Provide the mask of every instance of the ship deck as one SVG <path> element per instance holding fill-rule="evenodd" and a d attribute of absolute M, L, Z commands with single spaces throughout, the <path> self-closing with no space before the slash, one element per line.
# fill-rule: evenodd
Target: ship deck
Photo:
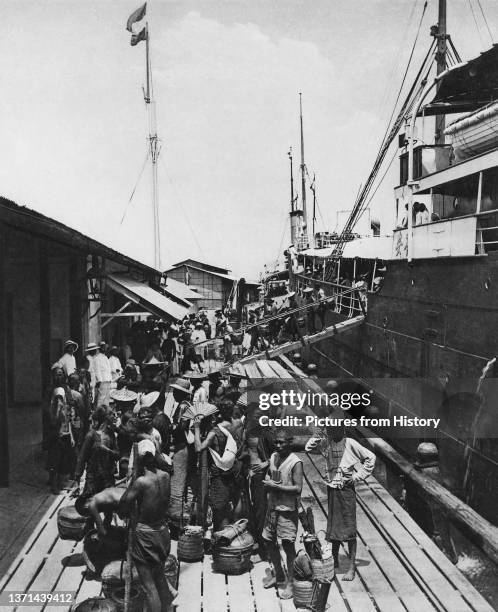
<path fill-rule="evenodd" d="M 342 581 L 343 568 L 339 570 L 331 586 L 328 601 L 333 612 L 405 611 L 492 612 L 492 608 L 401 507 L 375 479 L 371 477 L 357 488 L 358 551 L 357 558 L 357 575 L 352 582 Z M 58 509 L 72 502 L 68 493 L 59 495 L 35 529 L 25 546 L 0 582 L 0 592 L 21 591 L 73 591 L 78 602 L 101 593 L 101 582 L 86 577 L 81 543 L 59 539 L 56 520 Z M 268 564 L 258 562 L 248 573 L 238 576 L 228 576 L 212 572 L 210 555 L 201 562 L 180 564 L 179 582 L 180 600 L 177 612 L 289 612 L 295 609 L 292 600 L 281 600 L 275 589 L 263 590 L 261 582 Z M 305 470 L 305 484 L 302 495 L 303 505 L 313 507 L 317 532 L 326 526 L 326 491 L 321 483 L 316 458 L 302 454 Z M 58 612 L 64 607 L 30 605 L 30 611 Z M 25 607 L 0 606 L 1 612 L 13 612 Z M 174 541 L 172 553 L 177 552 Z M 342 550 L 341 561 L 346 557 Z"/>

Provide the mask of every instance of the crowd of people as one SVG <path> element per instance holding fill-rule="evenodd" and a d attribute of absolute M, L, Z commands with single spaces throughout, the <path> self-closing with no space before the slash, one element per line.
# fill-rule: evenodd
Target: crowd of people
<path fill-rule="evenodd" d="M 303 471 L 301 459 L 292 452 L 292 439 L 285 430 L 274 430 L 259 423 L 262 413 L 256 397 L 275 381 L 247 381 L 239 368 L 232 367 L 233 347 L 238 345 L 237 334 L 222 311 L 217 311 L 213 321 L 202 311 L 174 325 L 151 319 L 135 328 L 134 341 L 121 348 L 90 342 L 82 352 L 75 340 L 65 342 L 63 355 L 52 365 L 50 386 L 44 411 L 44 448 L 47 452 L 48 483 L 55 494 L 62 488 L 72 488 L 78 511 L 87 517 L 102 539 L 106 537 L 114 512 L 125 518 L 136 500 L 139 506 L 138 526 L 134 535 L 133 556 L 150 610 L 167 610 L 177 593 L 164 580 L 163 566 L 170 547 L 170 536 L 177 538 L 187 524 L 200 525 L 206 532 L 205 547 L 209 553 L 209 533 L 218 532 L 239 518 L 246 517 L 255 540 L 254 555 L 272 565 L 263 583 L 266 589 L 277 585 L 281 598 L 291 597 Z M 320 449 L 332 467 L 326 479 L 337 484 L 339 471 L 346 486 L 333 486 L 329 495 L 329 534 L 332 542 L 355 540 L 353 473 L 351 463 L 361 462 L 366 476 L 374 468 L 371 454 L 331 430 L 321 438 L 310 440 L 309 450 Z M 295 293 L 282 309 L 270 298 L 261 307 L 248 312 L 244 351 L 245 355 L 281 341 L 282 334 L 303 340 L 303 327 L 316 332 L 316 321 L 325 326 L 325 311 L 319 310 L 323 299 L 318 288 L 316 295 L 304 290 L 301 296 L 305 303 L 319 303 L 305 315 L 304 327 L 297 313 L 288 312 L 298 307 Z M 205 362 L 208 341 L 217 338 L 223 343 L 225 365 L 210 370 Z M 354 574 L 354 546 L 351 542 L 349 580 Z M 286 573 L 282 566 L 278 540 L 287 558 Z M 338 544 L 333 544 L 332 553 L 337 562 Z M 141 345 L 140 360 L 131 352 Z"/>

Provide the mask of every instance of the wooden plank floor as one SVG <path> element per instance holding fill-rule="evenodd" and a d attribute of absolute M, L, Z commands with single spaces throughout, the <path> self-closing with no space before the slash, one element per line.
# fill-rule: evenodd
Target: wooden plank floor
<path fill-rule="evenodd" d="M 330 612 L 492 612 L 492 608 L 376 480 L 371 478 L 357 486 L 357 512 L 358 534 L 357 575 L 352 582 L 342 581 L 347 550 L 340 550 L 341 566 L 331 586 L 328 600 Z M 13 590 L 74 591 L 77 603 L 101 593 L 101 581 L 86 578 L 81 543 L 59 540 L 57 532 L 57 509 L 72 502 L 66 492 L 57 498 L 37 527 L 16 560 L 0 582 L 0 592 Z M 211 556 L 206 555 L 201 563 L 180 563 L 178 612 L 291 612 L 294 608 L 292 601 L 279 599 L 276 589 L 262 589 L 262 580 L 268 567 L 267 563 L 256 563 L 249 573 L 239 576 L 227 576 L 212 572 Z M 314 509 L 316 531 L 326 528 L 327 492 L 319 475 L 321 457 L 302 455 L 305 471 L 305 484 L 302 496 L 303 505 Z M 28 611 L 33 612 L 62 612 L 65 607 L 47 606 L 14 607 L 0 606 L 0 612 Z M 172 552 L 176 554 L 176 542 L 172 542 Z M 303 548 L 299 541 L 296 548 Z"/>
<path fill-rule="evenodd" d="M 339 569 L 335 582 L 339 581 L 345 598 L 352 610 L 406 610 L 416 612 L 420 611 L 443 610 L 465 612 L 481 610 L 489 612 L 493 609 L 462 574 L 441 552 L 434 543 L 375 479 L 372 477 L 356 486 L 358 506 L 357 511 L 358 543 L 357 564 L 357 576 L 353 582 L 348 583 L 340 580 L 343 570 Z M 311 505 L 314 509 L 317 530 L 326 526 L 327 492 L 321 481 L 320 470 L 324 469 L 322 456 L 315 455 L 310 457 L 302 454 L 307 482 L 303 491 L 303 506 Z M 360 602 L 360 586 L 354 594 L 350 589 L 355 582 L 361 582 L 371 601 L 371 608 L 364 599 Z M 353 604 L 353 596 L 357 603 Z"/>

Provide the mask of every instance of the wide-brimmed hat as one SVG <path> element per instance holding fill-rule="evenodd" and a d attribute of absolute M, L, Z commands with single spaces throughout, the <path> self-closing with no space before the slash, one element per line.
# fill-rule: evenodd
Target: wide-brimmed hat
<path fill-rule="evenodd" d="M 116 402 L 133 402 L 137 400 L 138 394 L 135 392 L 126 388 L 120 389 L 115 389 L 110 392 L 110 397 Z"/>
<path fill-rule="evenodd" d="M 63 387 L 57 387 L 59 388 L 55 388 L 53 392 L 54 397 L 60 397 L 65 398 L 65 391 Z"/>
<path fill-rule="evenodd" d="M 143 457 L 145 454 L 149 453 L 155 456 L 156 452 L 156 448 L 154 444 L 151 440 L 147 439 L 144 439 L 139 441 L 137 445 L 138 455 Z"/>
<path fill-rule="evenodd" d="M 148 408 L 152 406 L 157 400 L 159 398 L 160 392 L 158 391 L 154 391 L 147 394 L 142 395 L 140 401 L 140 407 L 143 408 Z"/>
<path fill-rule="evenodd" d="M 165 361 L 160 361 L 154 356 L 153 356 L 148 360 L 150 361 L 145 361 L 142 363 L 142 367 L 148 367 L 164 365 Z"/>
<path fill-rule="evenodd" d="M 137 365 L 135 360 L 133 359 L 129 359 L 127 360 L 125 365 L 135 366 Z"/>
<path fill-rule="evenodd" d="M 231 377 L 235 378 L 244 379 L 248 378 L 247 374 L 245 372 L 231 368 L 227 373 L 228 376 Z"/>
<path fill-rule="evenodd" d="M 176 389 L 187 394 L 191 394 L 190 386 L 190 382 L 186 379 L 182 378 L 177 378 L 174 384 L 169 384 L 170 388 Z"/>
<path fill-rule="evenodd" d="M 307 288 L 303 289 L 303 293 L 312 293 L 313 291 L 314 290 L 310 287 L 305 287 Z"/>
<path fill-rule="evenodd" d="M 185 378 L 193 380 L 199 380 L 207 378 L 207 373 L 203 372 L 187 372 L 183 374 Z"/>
<path fill-rule="evenodd" d="M 89 343 L 85 349 L 85 352 L 90 352 L 99 349 L 99 346 L 95 343 Z"/>
<path fill-rule="evenodd" d="M 247 407 L 248 405 L 248 396 L 247 392 L 243 392 L 237 400 L 236 403 L 236 405 L 243 407 Z"/>
<path fill-rule="evenodd" d="M 70 346 L 75 346 L 75 351 L 78 350 L 79 347 L 78 343 L 70 339 L 68 339 L 64 344 L 64 348 L 66 348 Z"/>

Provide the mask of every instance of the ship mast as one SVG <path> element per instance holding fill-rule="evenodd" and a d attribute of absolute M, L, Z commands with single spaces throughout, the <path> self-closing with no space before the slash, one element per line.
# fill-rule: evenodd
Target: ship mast
<path fill-rule="evenodd" d="M 157 175 L 157 162 L 159 157 L 160 149 L 157 132 L 156 111 L 156 105 L 153 99 L 153 89 L 151 85 L 152 78 L 151 71 L 148 24 L 146 24 L 146 90 L 144 93 L 144 99 L 147 107 L 149 135 L 148 137 L 149 145 L 149 153 L 151 161 L 151 167 L 152 175 L 151 188 L 153 215 L 154 249 L 154 265 L 156 269 L 161 270 L 161 256 L 160 239 L 159 216 L 158 186 Z"/>
<path fill-rule="evenodd" d="M 291 201 L 290 199 L 291 205 L 291 213 L 295 212 L 294 211 L 294 192 L 293 171 L 293 164 L 292 147 L 290 147 L 288 154 L 288 155 L 290 162 L 290 187 Z"/>
<path fill-rule="evenodd" d="M 437 76 L 447 69 L 446 55 L 447 51 L 447 42 L 446 5 L 446 0 L 439 0 L 438 13 L 438 21 L 436 39 L 437 37 L 437 50 L 436 54 Z M 444 145 L 445 115 L 437 115 L 435 119 L 435 145 Z"/>
<path fill-rule="evenodd" d="M 300 131 L 301 153 L 301 162 L 300 166 L 301 172 L 301 180 L 302 200 L 303 222 L 303 234 L 305 235 L 307 232 L 307 221 L 306 198 L 306 189 L 305 182 L 306 184 L 305 174 L 306 168 L 304 158 L 304 143 L 303 126 L 302 103 L 302 95 L 303 94 L 299 93 L 300 109 Z"/>

